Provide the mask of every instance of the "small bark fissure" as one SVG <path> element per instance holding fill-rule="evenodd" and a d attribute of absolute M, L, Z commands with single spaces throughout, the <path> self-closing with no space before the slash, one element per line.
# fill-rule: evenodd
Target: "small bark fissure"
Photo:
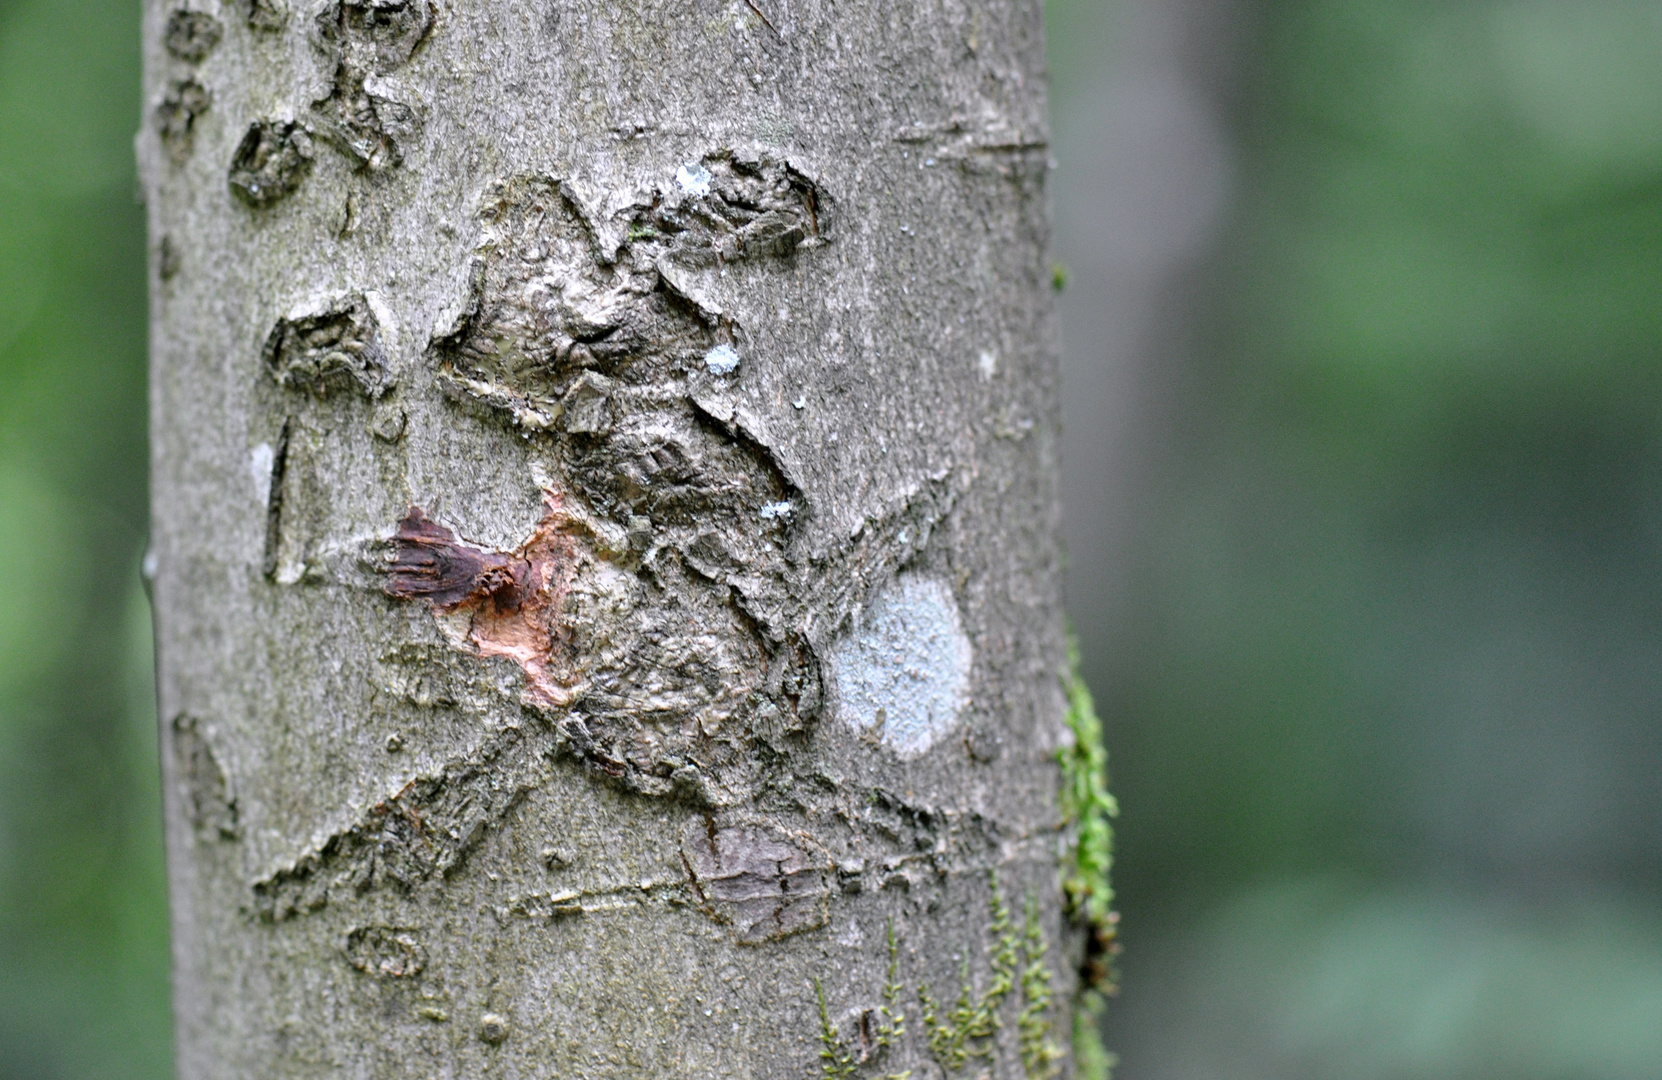
<path fill-rule="evenodd" d="M 350 965 L 371 976 L 386 979 L 407 979 L 419 976 L 426 964 L 426 952 L 419 939 L 419 932 L 416 928 L 379 925 L 356 927 L 347 936 L 343 949 Z"/>
<path fill-rule="evenodd" d="M 285 417 L 273 453 L 267 487 L 262 572 L 268 580 L 276 579 L 279 570 L 282 553 L 283 504 L 293 422 L 292 418 Z"/>
<path fill-rule="evenodd" d="M 172 722 L 173 746 L 178 775 L 190 812 L 191 820 L 198 832 L 222 840 L 237 840 L 240 835 L 238 803 L 202 723 L 194 716 L 180 713 Z"/>
<path fill-rule="evenodd" d="M 236 4 L 242 11 L 245 21 L 250 28 L 263 33 L 274 33 L 283 29 L 287 25 L 289 11 L 288 6 L 289 0 L 236 0 Z"/>
<path fill-rule="evenodd" d="M 163 37 L 164 47 L 173 58 L 189 64 L 199 64 L 212 52 L 223 36 L 223 28 L 218 19 L 208 12 L 177 8 L 169 14 Z"/>

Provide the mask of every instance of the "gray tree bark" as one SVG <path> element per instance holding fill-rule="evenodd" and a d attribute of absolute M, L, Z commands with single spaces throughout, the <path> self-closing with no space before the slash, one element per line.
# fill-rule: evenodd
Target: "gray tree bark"
<path fill-rule="evenodd" d="M 1058 400 L 1046 270 L 1044 49 L 1038 0 L 542 0 L 146 0 L 147 122 L 138 139 L 152 234 L 152 545 L 182 1077 L 1033 1077 L 1063 1073 L 1084 936 L 1069 927 L 1058 879 L 1071 842 L 1058 795 L 1065 722 L 1056 463 Z"/>

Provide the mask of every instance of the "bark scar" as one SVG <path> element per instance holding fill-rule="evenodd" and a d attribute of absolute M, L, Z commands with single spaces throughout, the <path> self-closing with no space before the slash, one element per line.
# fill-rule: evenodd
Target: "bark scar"
<path fill-rule="evenodd" d="M 458 542 L 453 531 L 429 519 L 420 506 L 411 506 L 393 537 L 396 552 L 385 589 L 390 596 L 403 599 L 425 598 L 432 602 L 436 610 L 447 612 L 491 599 L 502 610 L 518 611 L 523 605 L 532 570 L 527 560 L 500 553 L 484 551 Z"/>
<path fill-rule="evenodd" d="M 730 926 L 740 944 L 758 944 L 824 925 L 829 919 L 832 866 L 827 855 L 805 836 L 766 824 L 744 824 L 718 828 L 712 816 L 686 824 L 680 856 L 702 910 L 718 922 Z"/>
<path fill-rule="evenodd" d="M 460 542 L 452 530 L 430 519 L 420 506 L 412 506 L 397 526 L 384 592 L 397 599 L 427 600 L 437 615 L 471 614 L 466 643 L 481 656 L 503 656 L 514 660 L 525 671 L 528 692 L 535 703 L 546 706 L 568 705 L 574 692 L 555 680 L 552 669 L 562 639 L 555 621 L 575 560 L 571 540 L 558 529 L 563 520 L 557 495 L 547 493 L 544 516 L 532 536 L 512 552 L 489 551 Z"/>

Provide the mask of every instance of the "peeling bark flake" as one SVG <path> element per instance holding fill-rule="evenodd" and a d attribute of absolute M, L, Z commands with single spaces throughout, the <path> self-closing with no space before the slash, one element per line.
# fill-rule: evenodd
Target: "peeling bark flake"
<path fill-rule="evenodd" d="M 794 837 L 770 825 L 749 824 L 718 828 L 710 818 L 689 823 L 684 831 L 682 858 L 692 887 L 706 911 L 720 922 L 731 926 L 740 944 L 757 944 L 825 925 L 829 918 L 830 879 L 833 867 L 828 857 L 803 837 Z"/>
<path fill-rule="evenodd" d="M 422 598 L 431 601 L 437 611 L 452 611 L 463 605 L 491 599 L 506 611 L 519 609 L 530 574 L 528 562 L 499 553 L 482 551 L 457 542 L 452 531 L 430 520 L 420 507 L 411 507 L 394 536 L 396 559 L 389 573 L 386 590 L 389 595 L 403 599 Z"/>

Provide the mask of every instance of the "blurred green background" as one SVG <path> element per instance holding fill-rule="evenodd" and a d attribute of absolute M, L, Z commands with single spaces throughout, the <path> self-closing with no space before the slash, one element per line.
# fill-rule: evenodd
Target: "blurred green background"
<path fill-rule="evenodd" d="M 145 425 L 145 246 L 142 211 L 136 203 L 132 140 L 138 119 L 137 5 L 128 0 L 0 0 L 0 549 L 12 554 L 0 564 L 0 1076 L 13 1080 L 171 1076 L 166 933 L 148 615 L 138 573 L 147 516 Z"/>
<path fill-rule="evenodd" d="M 1662 280 L 1662 4 L 1524 2 L 1051 0 L 1059 252 L 1075 269 L 1061 303 L 1069 392 L 1070 600 L 1107 724 L 1119 796 L 1124 991 L 1106 1021 L 1124 1078 L 1633 1078 L 1662 1076 Z M 145 528 L 144 259 L 130 144 L 139 119 L 136 5 L 130 0 L 0 0 L 0 551 L 0 792 L 0 1078 L 168 1077 L 166 941 L 147 610 L 137 572 Z"/>
<path fill-rule="evenodd" d="M 1107 388 L 1133 403 L 1103 412 L 1135 435 L 1107 458 L 1130 482 L 1073 468 L 1068 512 L 1103 528 L 1073 531 L 1070 599 L 1106 722 L 1119 799 L 1124 990 L 1108 1019 L 1123 1078 L 1633 1078 L 1662 1076 L 1662 204 L 1662 4 L 1613 2 L 1333 0 L 1252 4 L 1125 4 L 1052 9 L 1057 82 L 1060 248 L 1111 281 L 1101 295 L 1062 303 L 1067 375 L 1088 388 L 1098 362 L 1131 372 Z M 1091 191 L 1069 168 L 1084 163 L 1150 189 L 1128 210 L 1074 209 Z M 1104 301 L 1148 325 L 1118 345 L 1085 307 Z M 1067 446 L 1085 457 L 1105 434 L 1075 405 Z M 1078 244 L 1093 215 L 1119 214 L 1096 243 L 1129 252 L 1118 261 Z M 1218 176 L 1179 197 L 1168 186 L 1209 168 Z M 1154 244 L 1151 222 L 1186 236 L 1175 249 Z M 1093 513 L 1090 492 L 1112 482 L 1110 514 Z M 1106 42 L 1095 60 L 1063 47 L 1085 39 Z"/>

